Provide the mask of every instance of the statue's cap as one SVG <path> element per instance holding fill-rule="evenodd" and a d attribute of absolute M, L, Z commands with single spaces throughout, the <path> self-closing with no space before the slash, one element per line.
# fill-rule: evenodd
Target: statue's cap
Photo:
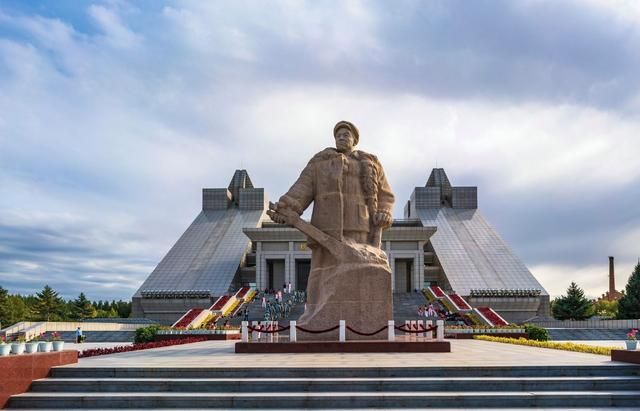
<path fill-rule="evenodd" d="M 334 127 L 333 132 L 334 138 L 339 128 L 346 128 L 350 130 L 354 137 L 354 145 L 357 145 L 359 141 L 359 131 L 357 127 L 352 123 L 348 121 L 339 121 Z"/>

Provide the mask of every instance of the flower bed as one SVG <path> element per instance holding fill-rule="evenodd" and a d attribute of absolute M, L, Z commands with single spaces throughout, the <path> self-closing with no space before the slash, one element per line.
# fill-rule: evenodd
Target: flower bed
<path fill-rule="evenodd" d="M 484 325 L 484 321 L 475 313 L 472 311 L 469 312 L 461 315 L 464 317 L 467 318 L 471 321 L 472 324 L 477 325 Z"/>
<path fill-rule="evenodd" d="M 460 296 L 457 294 L 450 294 L 449 296 L 451 299 L 457 306 L 460 310 L 471 310 L 471 306 Z"/>
<path fill-rule="evenodd" d="M 240 299 L 244 297 L 250 289 L 249 287 L 243 287 L 235 294 L 236 298 Z"/>
<path fill-rule="evenodd" d="M 204 310 L 199 308 L 195 308 L 190 310 L 189 310 L 186 315 L 181 318 L 178 322 L 174 324 L 174 327 L 186 327 Z"/>
<path fill-rule="evenodd" d="M 79 358 L 84 358 L 117 353 L 121 353 L 163 347 L 205 341 L 208 339 L 201 337 L 189 337 L 180 339 L 151 342 L 141 343 L 137 343 L 127 346 L 119 346 L 108 348 L 99 348 L 83 350 L 79 355 Z"/>
<path fill-rule="evenodd" d="M 440 287 L 435 285 L 432 285 L 429 287 L 434 294 L 437 298 L 443 298 L 445 295 L 441 288 Z"/>
<path fill-rule="evenodd" d="M 230 296 L 229 296 L 223 295 L 225 296 L 221 296 L 211 307 L 210 310 L 213 311 L 221 311 L 224 306 L 230 298 Z"/>
<path fill-rule="evenodd" d="M 474 338 L 479 340 L 520 345 L 542 348 L 553 349 L 577 352 L 611 356 L 611 352 L 614 348 L 571 343 L 567 342 L 562 343 L 558 342 L 544 341 L 538 341 L 522 338 L 514 339 L 516 338 L 499 337 L 480 335 L 478 336 L 474 336 Z"/>
<path fill-rule="evenodd" d="M 488 307 L 477 307 L 478 311 L 480 311 L 482 315 L 486 318 L 495 326 L 508 325 L 509 323 L 507 322 L 492 309 Z"/>

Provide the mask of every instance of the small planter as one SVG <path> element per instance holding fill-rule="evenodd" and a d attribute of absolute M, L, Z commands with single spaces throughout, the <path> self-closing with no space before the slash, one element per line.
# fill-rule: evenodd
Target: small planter
<path fill-rule="evenodd" d="M 26 342 L 25 352 L 28 353 L 34 353 L 38 351 L 39 342 L 28 342 L 27 344 Z"/>
<path fill-rule="evenodd" d="M 11 350 L 11 345 L 9 344 L 0 344 L 0 356 L 7 356 L 10 354 Z"/>
<path fill-rule="evenodd" d="M 52 346 L 53 346 L 52 342 L 40 342 L 38 347 L 38 351 L 41 352 L 49 352 L 52 350 Z"/>
<path fill-rule="evenodd" d="M 64 346 L 64 341 L 55 341 L 52 343 L 53 347 L 53 351 L 55 352 L 62 351 Z"/>
<path fill-rule="evenodd" d="M 627 350 L 636 350 L 638 341 L 636 340 L 627 340 L 626 342 L 625 340 Z"/>
<path fill-rule="evenodd" d="M 25 343 L 15 343 L 11 344 L 11 353 L 14 354 L 19 355 L 23 353 L 25 349 Z"/>

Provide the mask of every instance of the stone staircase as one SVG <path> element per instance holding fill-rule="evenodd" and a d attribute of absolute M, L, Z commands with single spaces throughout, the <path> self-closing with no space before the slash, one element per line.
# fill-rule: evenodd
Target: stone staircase
<path fill-rule="evenodd" d="M 29 392 L 11 397 L 9 409 L 26 409 L 168 408 L 181 409 L 208 408 L 290 408 L 386 408 L 524 408 L 551 407 L 563 409 L 582 407 L 637 407 L 640 396 L 640 366 L 604 365 L 600 366 L 438 367 L 356 368 L 120 368 L 99 367 L 95 368 L 65 367 L 53 368 L 50 378 L 34 381 Z"/>
<path fill-rule="evenodd" d="M 396 322 L 403 322 L 406 320 L 414 320 L 418 319 L 416 313 L 418 306 L 429 303 L 422 293 L 393 293 L 394 303 L 394 318 Z M 264 310 L 261 305 L 261 300 L 257 297 L 249 306 L 249 321 L 262 321 L 264 318 Z M 297 320 L 304 312 L 304 304 L 296 304 L 292 310 L 287 320 L 280 320 L 281 324 L 290 320 Z M 242 316 L 238 316 L 230 319 L 230 324 L 235 325 L 239 325 L 242 320 Z"/>
<path fill-rule="evenodd" d="M 398 323 L 402 323 L 406 320 L 418 320 L 417 311 L 418 307 L 429 303 L 421 292 L 414 293 L 394 293 L 393 296 L 394 320 Z"/>
<path fill-rule="evenodd" d="M 249 321 L 264 321 L 264 313 L 265 311 L 262 307 L 261 298 L 256 297 L 248 306 L 249 314 Z M 287 319 L 282 319 L 278 321 L 283 324 L 287 323 L 292 320 L 297 320 L 304 312 L 304 303 L 294 305 Z M 240 325 L 243 319 L 243 311 L 241 310 L 238 315 L 229 319 L 229 324 L 234 325 Z"/>

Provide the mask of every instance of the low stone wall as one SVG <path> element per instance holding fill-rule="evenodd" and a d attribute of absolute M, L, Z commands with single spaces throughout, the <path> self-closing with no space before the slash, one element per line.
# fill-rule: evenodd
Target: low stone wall
<path fill-rule="evenodd" d="M 629 320 L 591 320 L 577 321 L 537 320 L 531 322 L 545 328 L 574 328 L 597 329 L 640 329 L 640 319 L 631 319 Z"/>
<path fill-rule="evenodd" d="M 0 408 L 4 408 L 7 404 L 9 397 L 13 395 L 26 392 L 29 388 L 33 380 L 47 377 L 52 367 L 74 363 L 78 363 L 78 352 L 74 350 L 68 350 L 59 352 L 37 353 L 5 356 L 0 358 Z"/>
<path fill-rule="evenodd" d="M 473 339 L 474 335 L 483 335 L 495 337 L 515 338 L 513 339 L 522 338 L 528 338 L 528 334 L 524 332 L 520 333 L 458 333 L 446 334 L 444 338 L 459 339 Z"/>
<path fill-rule="evenodd" d="M 239 333 L 231 334 L 188 334 L 157 334 L 154 339 L 154 341 L 158 341 L 175 340 L 182 339 L 188 337 L 192 337 L 205 338 L 208 340 L 240 340 L 241 336 Z"/>
<path fill-rule="evenodd" d="M 631 363 L 640 364 L 640 350 L 612 350 L 611 355 L 611 360 L 614 361 L 626 362 Z"/>
<path fill-rule="evenodd" d="M 138 328 L 149 326 L 149 323 L 128 323 L 90 322 L 86 322 L 21 322 L 13 325 L 2 330 L 2 334 L 6 335 L 19 334 L 24 334 L 26 339 L 29 340 L 43 333 L 54 332 L 74 332 L 79 326 L 83 332 L 88 331 L 134 331 Z"/>

